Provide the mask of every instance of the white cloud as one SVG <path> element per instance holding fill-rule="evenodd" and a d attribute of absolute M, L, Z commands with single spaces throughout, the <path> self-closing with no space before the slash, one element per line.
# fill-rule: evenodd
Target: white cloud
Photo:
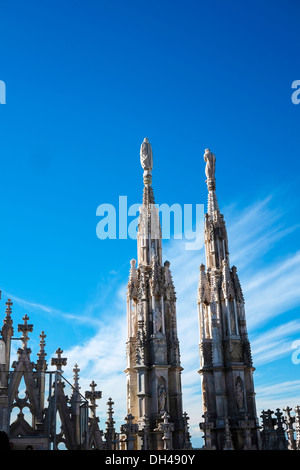
<path fill-rule="evenodd" d="M 97 390 L 102 390 L 102 399 L 98 403 L 98 414 L 101 419 L 101 428 L 105 429 L 106 411 L 106 402 L 110 396 L 114 402 L 115 421 L 117 422 L 117 429 L 124 420 L 126 414 L 126 378 L 123 372 L 126 366 L 125 357 L 125 347 L 127 328 L 124 313 L 122 315 L 104 319 L 96 335 L 91 338 L 82 345 L 77 345 L 65 351 L 64 355 L 68 358 L 68 365 L 65 369 L 64 374 L 69 380 L 72 375 L 73 364 L 78 363 L 80 370 L 80 385 L 82 390 L 88 390 L 90 382 L 94 379 L 97 384 Z"/>
<path fill-rule="evenodd" d="M 300 304 L 300 251 L 284 259 L 269 264 L 268 268 L 257 272 L 253 276 L 246 284 L 244 291 L 247 302 L 248 309 L 247 310 L 248 326 L 252 328 L 261 324 L 287 311 Z"/>
<path fill-rule="evenodd" d="M 52 307 L 44 305 L 24 299 L 22 299 L 13 295 L 9 293 L 2 289 L 2 293 L 8 300 L 9 298 L 13 300 L 13 302 L 26 308 L 30 308 L 36 310 L 45 312 L 49 314 L 54 313 L 60 314 L 61 312 L 57 309 L 55 309 Z"/>
<path fill-rule="evenodd" d="M 268 252 L 283 238 L 300 227 L 299 224 L 290 224 L 290 218 L 283 217 L 283 211 L 272 198 L 273 197 L 269 196 L 261 201 L 258 201 L 240 211 L 235 207 L 232 206 L 223 212 L 227 221 L 227 226 L 229 242 L 230 260 L 231 264 L 236 264 L 240 270 L 249 269 L 253 261 L 256 266 L 264 254 Z"/>

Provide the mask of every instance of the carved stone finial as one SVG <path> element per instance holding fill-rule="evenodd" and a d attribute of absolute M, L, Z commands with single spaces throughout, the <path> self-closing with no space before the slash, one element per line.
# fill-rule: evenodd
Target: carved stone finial
<path fill-rule="evenodd" d="M 38 354 L 37 354 L 40 360 L 45 359 L 45 357 L 47 354 L 45 351 L 45 341 L 46 335 L 43 330 L 40 335 L 40 350 Z"/>
<path fill-rule="evenodd" d="M 113 418 L 114 411 L 113 410 L 113 406 L 111 405 L 115 404 L 110 396 L 107 403 L 108 407 L 108 411 L 107 412 L 108 418 L 106 422 L 107 427 L 106 428 L 105 435 L 107 450 L 114 450 L 114 447 L 116 443 L 115 441 L 116 439 L 116 434 L 114 424 L 115 426 L 115 422 Z"/>
<path fill-rule="evenodd" d="M 2 334 L 2 338 L 6 341 L 9 336 L 11 337 L 13 334 L 13 326 L 12 328 L 13 321 L 11 317 L 12 310 L 11 307 L 13 304 L 13 303 L 9 298 L 8 301 L 6 303 L 6 316 L 4 319 L 2 330 L 0 328 L 0 334 Z"/>
<path fill-rule="evenodd" d="M 80 389 L 79 384 L 79 374 L 80 370 L 77 363 L 76 365 L 75 363 L 73 370 L 74 374 L 73 377 L 74 381 L 74 385 L 73 385 L 76 390 L 78 390 Z"/>
<path fill-rule="evenodd" d="M 11 299 L 8 299 L 6 303 L 6 314 L 9 316 L 10 315 L 12 311 L 11 306 L 13 305 L 13 301 L 12 303 Z"/>

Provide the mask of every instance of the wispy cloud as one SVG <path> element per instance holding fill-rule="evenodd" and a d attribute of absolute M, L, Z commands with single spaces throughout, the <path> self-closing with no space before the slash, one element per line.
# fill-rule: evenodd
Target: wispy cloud
<path fill-rule="evenodd" d="M 299 404 L 300 388 L 300 380 L 290 380 L 292 381 L 278 382 L 274 382 L 267 384 L 256 386 L 256 398 L 258 411 L 270 409 L 274 411 L 279 407 L 282 411 L 287 405 L 293 409 Z"/>
<path fill-rule="evenodd" d="M 13 304 L 16 304 L 22 307 L 31 311 L 35 311 L 44 314 L 56 316 L 64 316 L 68 314 L 64 312 L 57 308 L 32 301 L 16 296 L 12 293 L 10 293 L 4 290 L 2 290 L 2 295 L 7 299 L 11 299 L 13 302 Z"/>
<path fill-rule="evenodd" d="M 65 370 L 65 375 L 70 378 L 72 375 L 72 370 L 75 363 L 79 364 L 80 370 L 80 384 L 82 390 L 88 390 L 92 380 L 97 381 L 97 389 L 102 391 L 102 401 L 98 405 L 103 427 L 104 425 L 106 409 L 105 404 L 110 396 L 114 402 L 115 419 L 118 426 L 124 422 L 124 418 L 126 414 L 126 377 L 123 371 L 126 367 L 125 356 L 125 349 L 127 326 L 124 320 L 124 311 L 123 314 L 114 318 L 108 317 L 103 319 L 95 336 L 91 338 L 83 344 L 77 345 L 65 351 L 65 354 L 68 359 L 68 364 Z"/>
<path fill-rule="evenodd" d="M 283 313 L 300 304 L 300 251 L 294 254 L 286 257 L 286 259 L 272 262 L 268 264 L 268 267 L 257 271 L 246 283 L 244 291 L 247 300 L 248 310 L 248 323 L 249 327 L 253 328 Z"/>
<path fill-rule="evenodd" d="M 300 321 L 295 320 L 278 326 L 259 334 L 258 336 L 253 339 L 251 343 L 253 354 L 253 359 L 256 366 L 263 364 L 270 363 L 286 355 L 292 356 L 292 344 L 294 335 L 300 333 Z"/>
<path fill-rule="evenodd" d="M 41 311 L 48 313 L 52 313 L 56 311 L 58 312 L 59 311 L 51 307 L 34 302 L 23 299 L 17 297 L 13 294 L 9 293 L 4 290 L 2 290 L 2 294 L 8 299 L 12 299 L 13 301 L 14 302 L 26 308 L 29 308 Z"/>
<path fill-rule="evenodd" d="M 268 252 L 282 239 L 294 231 L 300 228 L 300 224 L 290 224 L 291 219 L 283 215 L 286 209 L 278 205 L 271 195 L 260 201 L 257 201 L 249 206 L 240 210 L 235 206 L 226 207 L 223 212 L 227 221 L 227 227 L 229 240 L 230 260 L 231 264 L 236 264 L 240 270 L 248 270 L 253 260 L 256 267 L 264 254 Z"/>

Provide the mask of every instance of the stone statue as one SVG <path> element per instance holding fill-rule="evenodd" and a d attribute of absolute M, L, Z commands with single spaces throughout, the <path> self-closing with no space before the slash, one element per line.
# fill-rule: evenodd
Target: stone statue
<path fill-rule="evenodd" d="M 205 334 L 205 338 L 210 338 L 209 321 L 209 317 L 208 313 L 207 308 L 205 308 L 204 317 L 204 326 Z"/>
<path fill-rule="evenodd" d="M 207 178 L 210 179 L 215 179 L 215 160 L 216 162 L 215 156 L 209 149 L 205 149 L 204 158 L 204 160 L 206 163 L 205 173 Z"/>
<path fill-rule="evenodd" d="M 137 309 L 137 311 L 138 321 L 142 321 L 143 319 L 143 307 L 142 303 L 139 303 Z"/>
<path fill-rule="evenodd" d="M 159 308 L 157 307 L 156 306 L 155 313 L 155 331 L 156 333 L 161 332 L 162 326 L 162 314 Z"/>
<path fill-rule="evenodd" d="M 153 166 L 153 162 L 152 149 L 151 144 L 150 144 L 148 139 L 144 137 L 144 140 L 141 146 L 140 151 L 140 159 L 142 167 L 145 171 L 151 171 Z"/>
<path fill-rule="evenodd" d="M 242 386 L 241 382 L 242 381 L 237 379 L 235 389 L 236 395 L 236 399 L 238 410 L 243 409 L 244 405 L 244 395 Z"/>
<path fill-rule="evenodd" d="M 234 311 L 233 309 L 234 307 L 231 301 L 230 316 L 230 324 L 231 334 L 236 334 L 236 329 L 235 318 Z"/>
<path fill-rule="evenodd" d="M 167 396 L 165 388 L 163 384 L 159 387 L 158 399 L 159 409 L 160 412 L 165 411 L 166 397 Z"/>

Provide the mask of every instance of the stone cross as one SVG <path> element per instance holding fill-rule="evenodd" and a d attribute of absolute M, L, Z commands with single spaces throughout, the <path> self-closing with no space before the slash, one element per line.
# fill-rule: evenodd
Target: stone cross
<path fill-rule="evenodd" d="M 18 332 L 22 332 L 22 335 L 21 340 L 23 344 L 23 349 L 26 349 L 27 347 L 27 343 L 29 340 L 28 333 L 33 331 L 33 325 L 27 323 L 29 319 L 29 318 L 26 313 L 25 316 L 22 318 L 24 322 L 24 324 L 19 324 L 18 327 Z"/>
<path fill-rule="evenodd" d="M 184 443 L 183 448 L 188 449 L 192 448 L 190 440 L 189 426 L 188 421 L 190 419 L 187 413 L 185 411 L 183 414 L 183 422 L 184 426 L 183 435 L 183 439 Z"/>
<path fill-rule="evenodd" d="M 274 425 L 272 415 L 274 412 L 269 409 L 270 410 L 264 411 L 263 409 L 261 416 L 263 423 L 264 432 L 265 431 L 270 429 L 274 429 Z"/>
<path fill-rule="evenodd" d="M 57 366 L 56 367 L 58 372 L 62 375 L 63 371 L 61 368 L 61 367 L 66 365 L 67 363 L 67 358 L 63 358 L 61 357 L 63 352 L 64 351 L 59 348 L 58 348 L 55 353 L 57 354 L 57 358 L 52 358 L 51 361 L 51 365 Z"/>
<path fill-rule="evenodd" d="M 125 434 L 126 434 L 126 438 L 127 450 L 134 450 L 135 436 L 135 435 L 138 431 L 138 424 L 132 423 L 135 418 L 130 412 L 125 418 L 126 424 L 121 425 L 121 432 Z"/>
<path fill-rule="evenodd" d="M 295 417 L 291 416 L 290 411 L 291 413 L 292 409 L 293 408 L 287 407 L 282 410 L 286 413 L 285 421 L 286 425 L 286 430 L 288 438 L 288 446 L 289 450 L 295 450 L 296 448 L 296 443 L 294 437 L 294 433 L 293 424 L 295 421 Z"/>
<path fill-rule="evenodd" d="M 90 407 L 92 418 L 96 418 L 96 409 L 97 405 L 96 404 L 96 400 L 102 398 L 102 391 L 97 391 L 94 389 L 98 386 L 97 385 L 93 380 L 91 384 L 90 383 L 91 391 L 86 391 L 85 394 L 85 398 L 89 400 L 90 402 L 89 409 Z"/>
<path fill-rule="evenodd" d="M 11 299 L 8 299 L 6 303 L 6 314 L 9 315 L 10 315 L 12 311 L 11 306 L 13 305 L 13 301 L 12 303 Z"/>
<path fill-rule="evenodd" d="M 200 425 L 200 429 L 203 430 L 204 434 L 204 438 L 205 444 L 204 448 L 207 449 L 211 450 L 215 449 L 215 446 L 212 446 L 212 440 L 211 429 L 214 428 L 214 424 L 213 422 L 209 422 L 209 415 L 207 411 L 203 414 L 204 422 L 201 422 Z"/>
<path fill-rule="evenodd" d="M 169 423 L 170 416 L 165 412 L 162 417 L 163 418 L 163 422 L 158 424 L 158 429 L 163 432 L 163 436 L 162 438 L 164 445 L 164 450 L 171 450 L 172 448 L 172 433 L 174 430 L 174 425 L 173 423 Z"/>

